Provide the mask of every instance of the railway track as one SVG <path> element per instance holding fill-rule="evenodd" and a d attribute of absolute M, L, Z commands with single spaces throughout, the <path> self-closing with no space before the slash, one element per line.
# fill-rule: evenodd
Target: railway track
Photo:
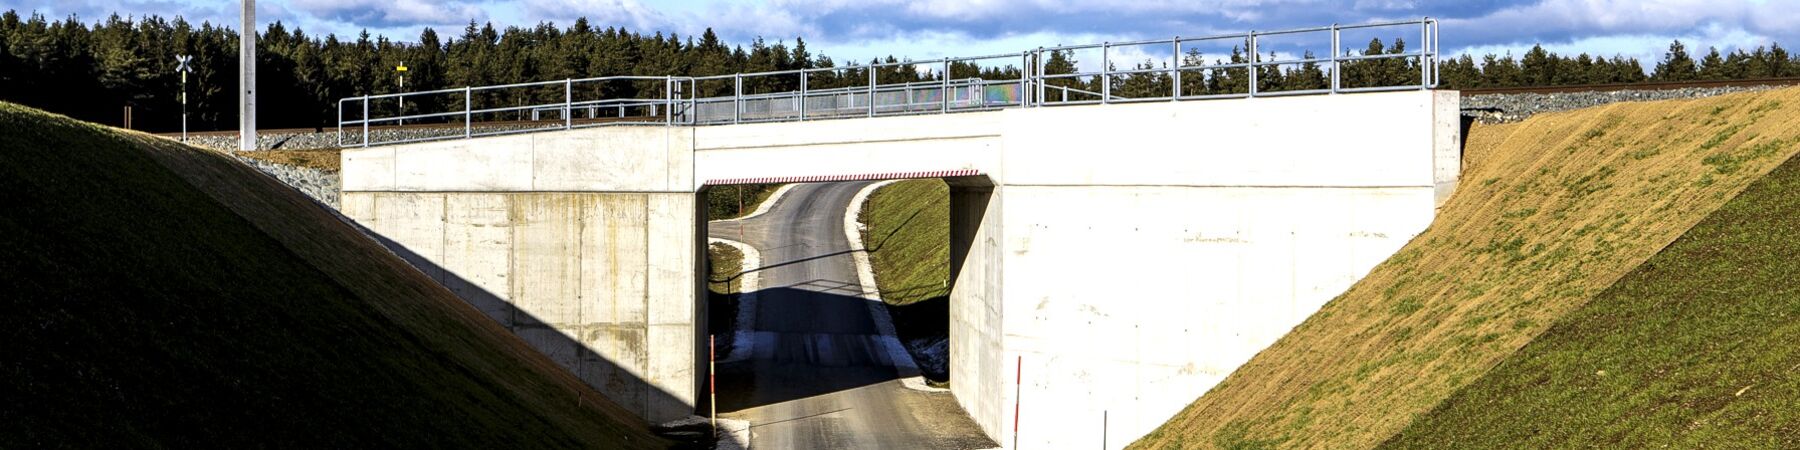
<path fill-rule="evenodd" d="M 560 126 L 565 122 L 558 120 L 547 120 L 478 121 L 473 124 L 476 128 L 489 127 L 516 127 L 520 128 Z M 465 126 L 459 122 L 453 123 L 431 123 L 423 124 L 371 126 L 367 129 L 371 132 L 438 129 L 461 129 Z M 316 133 L 334 133 L 339 130 L 334 126 L 307 128 L 289 128 L 275 129 L 259 128 L 257 133 L 266 135 Z M 573 119 L 576 125 L 630 121 L 637 122 L 641 121 L 654 122 L 663 120 L 663 116 L 637 116 L 622 118 Z M 191 131 L 187 134 L 192 137 L 215 136 L 237 136 L 238 130 L 222 130 L 220 131 Z M 152 133 L 160 136 L 179 137 L 181 132 L 168 132 Z M 346 127 L 343 131 L 347 133 L 361 133 L 362 127 Z"/>
<path fill-rule="evenodd" d="M 1463 96 L 1491 94 L 1516 94 L 1527 93 L 1546 94 L 1588 92 L 1605 92 L 1627 90 L 1667 90 L 1689 88 L 1750 87 L 1759 86 L 1783 86 L 1800 85 L 1800 76 L 1789 78 L 1772 78 L 1741 80 L 1720 80 L 1664 82 L 1555 86 L 1469 89 L 1461 91 Z"/>

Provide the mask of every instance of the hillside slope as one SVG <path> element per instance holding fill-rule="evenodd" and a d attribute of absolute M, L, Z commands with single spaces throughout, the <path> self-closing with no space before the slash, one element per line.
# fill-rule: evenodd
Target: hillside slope
<path fill-rule="evenodd" d="M 644 425 L 435 283 L 316 204 L 224 154 L 187 147 L 165 139 L 104 128 L 0 102 L 0 284 L 7 313 L 0 316 L 0 399 L 0 442 L 27 447 L 259 447 L 662 448 L 669 444 L 651 435 Z"/>
<path fill-rule="evenodd" d="M 1274 447 L 1367 448 L 1386 440 L 1591 299 L 1795 152 L 1800 135 L 1800 88 L 1692 100 L 1628 103 L 1534 117 L 1522 123 L 1474 128 L 1466 144 L 1463 180 L 1458 193 L 1444 205 L 1433 225 L 1351 288 L 1134 446 L 1141 448 Z"/>
<path fill-rule="evenodd" d="M 1698 448 L 1726 444 L 1758 448 L 1800 448 L 1800 362 L 1800 247 L 1800 157 L 1780 166 L 1590 302 L 1556 322 L 1548 331 L 1409 426 L 1384 448 L 1544 448 L 1594 446 L 1633 448 Z"/>

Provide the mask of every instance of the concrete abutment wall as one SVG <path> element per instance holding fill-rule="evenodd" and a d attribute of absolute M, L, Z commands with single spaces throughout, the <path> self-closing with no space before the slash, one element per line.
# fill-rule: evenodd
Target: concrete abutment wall
<path fill-rule="evenodd" d="M 431 276 L 618 403 L 654 422 L 692 415 L 704 368 L 705 313 L 701 286 L 698 226 L 704 214 L 691 187 L 691 130 L 622 127 L 601 133 L 533 135 L 344 151 L 344 212 Z"/>
<path fill-rule="evenodd" d="M 1456 92 L 1413 92 L 1027 109 L 947 115 L 683 128 L 608 128 L 345 151 L 345 212 L 430 266 L 443 267 L 442 279 L 492 315 L 512 308 L 527 313 L 601 360 L 610 361 L 668 398 L 643 400 L 652 421 L 691 410 L 704 378 L 700 270 L 704 222 L 693 194 L 709 181 L 952 171 L 980 175 L 947 179 L 951 186 L 952 285 L 950 312 L 952 391 L 977 424 L 999 442 L 1031 448 L 1097 446 L 1120 447 L 1153 429 L 1349 286 L 1431 223 L 1436 206 L 1453 191 L 1461 168 Z M 621 403 L 633 406 L 637 391 L 604 387 L 624 377 L 582 373 L 584 359 L 558 356 Z M 535 343 L 544 325 L 502 319 Z M 553 277 L 558 281 L 524 282 L 523 277 Z M 561 343 L 538 347 L 559 356 Z"/>

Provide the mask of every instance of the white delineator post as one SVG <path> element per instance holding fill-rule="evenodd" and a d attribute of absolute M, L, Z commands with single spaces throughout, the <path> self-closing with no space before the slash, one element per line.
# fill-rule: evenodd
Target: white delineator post
<path fill-rule="evenodd" d="M 239 149 L 243 151 L 256 150 L 255 94 L 256 36 L 255 13 L 255 0 L 242 0 L 242 20 L 240 30 L 240 57 L 239 61 L 240 103 L 240 119 L 239 128 L 240 132 Z"/>

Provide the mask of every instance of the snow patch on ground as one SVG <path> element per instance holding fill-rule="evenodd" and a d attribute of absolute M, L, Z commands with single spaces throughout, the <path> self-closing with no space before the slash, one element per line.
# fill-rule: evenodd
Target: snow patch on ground
<path fill-rule="evenodd" d="M 744 243 L 727 239 L 709 237 L 707 242 L 728 245 L 738 250 L 743 255 L 741 271 L 745 271 L 740 278 L 740 292 L 733 343 L 732 351 L 718 362 L 734 362 L 751 359 L 756 342 L 755 327 L 757 292 L 760 288 L 760 273 L 751 269 L 761 268 L 760 253 L 753 247 Z"/>
<path fill-rule="evenodd" d="M 720 418 L 716 420 L 715 437 L 715 450 L 746 450 L 750 448 L 750 421 Z M 705 417 L 695 416 L 688 417 L 658 424 L 655 428 L 670 430 L 676 430 L 711 427 L 714 422 Z"/>

